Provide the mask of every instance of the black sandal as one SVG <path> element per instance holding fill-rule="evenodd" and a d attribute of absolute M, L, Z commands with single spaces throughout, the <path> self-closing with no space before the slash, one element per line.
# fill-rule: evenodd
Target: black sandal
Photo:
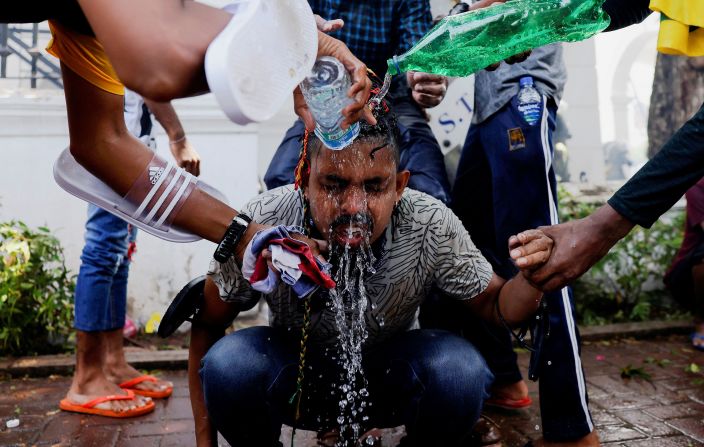
<path fill-rule="evenodd" d="M 197 317 L 204 299 L 203 294 L 206 276 L 200 276 L 190 281 L 176 296 L 166 311 L 161 321 L 157 332 L 160 337 L 166 338 L 173 334 L 185 321 L 192 321 Z"/>

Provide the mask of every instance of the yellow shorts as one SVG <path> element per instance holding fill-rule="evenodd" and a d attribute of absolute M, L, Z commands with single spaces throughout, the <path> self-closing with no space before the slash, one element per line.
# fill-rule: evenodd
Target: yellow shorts
<path fill-rule="evenodd" d="M 52 39 L 46 48 L 48 52 L 61 60 L 61 62 L 89 83 L 107 92 L 119 95 L 124 95 L 124 88 L 108 58 L 101 43 L 96 38 L 74 32 L 54 21 L 49 20 L 49 24 L 52 35 Z"/>

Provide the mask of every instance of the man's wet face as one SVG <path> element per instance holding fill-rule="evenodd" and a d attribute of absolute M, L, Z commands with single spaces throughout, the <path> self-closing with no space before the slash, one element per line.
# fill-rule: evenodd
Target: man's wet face
<path fill-rule="evenodd" d="M 322 147 L 312 155 L 310 176 L 306 192 L 310 205 L 310 211 L 317 229 L 327 240 L 342 245 L 348 244 L 353 248 L 357 248 L 366 240 L 372 243 L 380 237 L 389 223 L 395 203 L 399 200 L 406 182 L 402 173 L 397 179 L 397 167 L 391 148 L 385 146 L 385 141 L 372 139 L 358 142 L 340 151 L 335 151 Z"/>

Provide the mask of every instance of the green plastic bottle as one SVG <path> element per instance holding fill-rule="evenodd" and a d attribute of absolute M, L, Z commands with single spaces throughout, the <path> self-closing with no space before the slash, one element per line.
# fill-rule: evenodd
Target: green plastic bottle
<path fill-rule="evenodd" d="M 407 52 L 388 61 L 388 74 L 393 75 L 410 70 L 462 78 L 513 55 L 558 41 L 577 41 L 586 39 L 608 27 L 610 19 L 601 7 L 603 0 L 512 0 L 485 8 L 445 17 Z"/>

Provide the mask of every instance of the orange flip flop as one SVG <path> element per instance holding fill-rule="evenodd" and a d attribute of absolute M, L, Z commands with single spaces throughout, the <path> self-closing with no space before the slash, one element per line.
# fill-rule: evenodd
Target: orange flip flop
<path fill-rule="evenodd" d="M 528 395 L 524 398 L 515 400 L 515 399 L 506 398 L 492 397 L 488 398 L 484 403 L 485 405 L 505 409 L 511 410 L 520 409 L 528 407 L 532 404 L 532 400 Z"/>
<path fill-rule="evenodd" d="M 157 378 L 150 375 L 143 375 L 119 384 L 120 388 L 132 391 L 136 394 L 157 399 L 167 398 L 173 393 L 173 387 L 168 387 L 162 391 L 156 391 L 140 389 L 136 388 L 135 386 L 146 381 L 151 382 L 157 382 Z"/>
<path fill-rule="evenodd" d="M 154 410 L 155 404 L 151 401 L 144 405 L 134 409 L 121 411 L 94 408 L 99 404 L 105 402 L 121 400 L 134 400 L 136 395 L 130 390 L 126 390 L 127 395 L 111 395 L 100 397 L 82 404 L 75 403 L 66 398 L 60 401 L 59 408 L 65 411 L 116 418 L 127 418 L 139 416 L 150 412 Z"/>

